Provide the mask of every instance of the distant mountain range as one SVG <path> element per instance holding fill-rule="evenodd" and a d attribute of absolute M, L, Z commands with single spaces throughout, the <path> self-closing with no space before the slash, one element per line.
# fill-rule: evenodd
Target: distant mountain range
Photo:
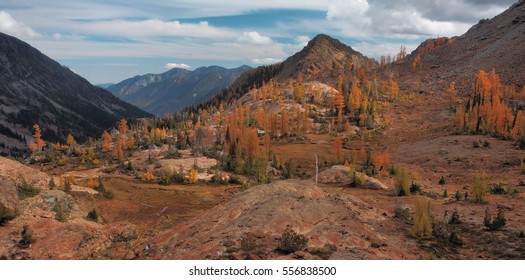
<path fill-rule="evenodd" d="M 97 84 L 96 86 L 101 88 L 103 89 L 107 89 L 112 86 L 116 84 L 114 83 L 103 83 L 101 84 Z"/>
<path fill-rule="evenodd" d="M 65 141 L 66 136 L 70 133 L 80 140 L 90 137 L 99 137 L 104 130 L 116 124 L 119 119 L 126 118 L 147 117 L 152 115 L 117 98 L 107 91 L 92 85 L 86 80 L 43 54 L 23 41 L 0 32 L 0 154 L 13 154 L 22 153 L 26 148 L 26 143 L 31 137 L 33 124 L 38 123 L 41 127 L 44 140 L 53 142 L 60 141 Z"/>
<path fill-rule="evenodd" d="M 216 66 L 198 68 L 193 71 L 175 68 L 161 74 L 148 74 L 131 78 L 109 87 L 108 90 L 121 99 L 154 114 L 161 115 L 165 113 L 173 113 L 179 111 L 188 106 L 193 105 L 208 100 L 211 96 L 229 85 L 244 72 L 253 68 L 246 66 L 231 69 Z"/>

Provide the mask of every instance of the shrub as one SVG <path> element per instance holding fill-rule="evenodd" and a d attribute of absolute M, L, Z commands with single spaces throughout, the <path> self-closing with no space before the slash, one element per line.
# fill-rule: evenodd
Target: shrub
<path fill-rule="evenodd" d="M 409 195 L 410 191 L 410 178 L 409 174 L 407 170 L 402 168 L 396 171 L 395 180 L 395 186 L 396 194 L 400 196 Z"/>
<path fill-rule="evenodd" d="M 462 246 L 464 244 L 463 241 L 456 232 L 452 232 L 450 235 L 449 240 L 452 244 L 459 246 Z"/>
<path fill-rule="evenodd" d="M 105 188 L 102 180 L 100 176 L 99 179 L 98 186 L 94 188 L 97 191 L 105 198 L 108 199 L 113 199 L 114 197 L 114 195 L 112 191 Z"/>
<path fill-rule="evenodd" d="M 394 165 L 392 165 L 389 170 L 389 174 L 394 176 L 395 174 L 396 176 L 397 170 Z"/>
<path fill-rule="evenodd" d="M 518 234 L 518 238 L 525 238 L 525 234 L 523 230 L 520 230 Z"/>
<path fill-rule="evenodd" d="M 218 185 L 226 185 L 228 183 L 227 180 L 223 180 L 222 175 L 221 177 L 220 173 L 216 173 L 211 177 L 210 182 L 211 184 Z"/>
<path fill-rule="evenodd" d="M 486 208 L 485 213 L 484 221 L 484 225 L 489 231 L 493 231 L 501 229 L 506 225 L 506 219 L 505 219 L 503 210 L 500 207 L 496 216 L 493 221 L 488 208 Z"/>
<path fill-rule="evenodd" d="M 1 226 L 5 224 L 16 217 L 16 213 L 10 209 L 9 209 L 5 207 L 0 202 L 0 226 Z"/>
<path fill-rule="evenodd" d="M 457 190 L 455 194 L 455 198 L 457 202 L 458 201 L 461 200 L 462 196 L 459 190 Z"/>
<path fill-rule="evenodd" d="M 489 141 L 485 139 L 483 143 L 483 147 L 488 148 L 490 147 L 490 142 Z"/>
<path fill-rule="evenodd" d="M 297 167 L 295 162 L 293 159 L 289 159 L 289 160 L 285 162 L 283 170 L 283 175 L 286 179 L 290 179 L 294 178 L 297 171 Z"/>
<path fill-rule="evenodd" d="M 242 184 L 242 182 L 239 176 L 233 175 L 231 175 L 229 181 L 230 184 Z"/>
<path fill-rule="evenodd" d="M 188 182 L 191 184 L 197 183 L 198 179 L 198 173 L 197 169 L 193 168 L 192 168 L 189 173 L 189 178 Z"/>
<path fill-rule="evenodd" d="M 446 180 L 445 180 L 444 176 L 441 176 L 441 177 L 438 182 L 439 185 L 443 185 L 446 184 Z"/>
<path fill-rule="evenodd" d="M 72 188 L 70 180 L 66 178 L 65 181 L 65 185 L 64 190 L 66 193 L 70 193 L 72 190 Z"/>
<path fill-rule="evenodd" d="M 26 182 L 25 179 L 22 178 L 20 183 L 18 184 L 17 185 L 17 191 L 19 198 L 19 199 L 23 199 L 35 196 L 39 194 L 40 192 L 40 190 L 35 188 L 31 185 Z"/>
<path fill-rule="evenodd" d="M 472 199 L 474 203 L 487 203 L 488 183 L 488 175 L 485 171 L 480 173 L 476 173 L 474 179 L 474 181 L 472 189 L 473 198 Z"/>
<path fill-rule="evenodd" d="M 97 211 L 94 208 L 90 211 L 89 211 L 86 217 L 87 220 L 89 220 L 97 222 L 98 220 L 99 215 Z"/>
<path fill-rule="evenodd" d="M 459 224 L 463 223 L 461 222 L 459 213 L 457 209 L 454 209 L 453 213 L 452 214 L 450 221 L 449 219 L 449 224 Z"/>
<path fill-rule="evenodd" d="M 359 187 L 363 186 L 364 183 L 365 185 L 366 179 L 365 174 L 360 172 L 358 176 L 357 173 L 352 167 L 352 169 L 350 172 L 352 178 L 350 184 L 351 187 Z"/>
<path fill-rule="evenodd" d="M 401 208 L 400 206 L 396 206 L 394 210 L 394 217 L 396 218 L 403 219 L 407 219 L 409 215 L 409 209 L 407 208 Z"/>
<path fill-rule="evenodd" d="M 56 207 L 55 205 L 55 219 L 60 222 L 67 222 L 67 219 L 66 214 L 63 210 L 61 206 L 57 205 Z"/>
<path fill-rule="evenodd" d="M 155 180 L 155 177 L 151 172 L 147 171 L 148 172 L 144 172 L 141 177 L 141 180 L 145 182 L 151 182 Z"/>
<path fill-rule="evenodd" d="M 48 185 L 49 190 L 53 190 L 56 189 L 56 185 L 54 179 L 52 178 L 50 178 Z"/>
<path fill-rule="evenodd" d="M 278 250 L 279 250 L 285 253 L 291 253 L 302 250 L 306 247 L 308 240 L 305 236 L 295 232 L 294 230 L 289 227 L 286 228 L 286 229 L 279 240 Z"/>
<path fill-rule="evenodd" d="M 107 189 L 104 189 L 103 193 L 102 191 L 102 196 L 107 199 L 113 199 L 114 197 L 114 195 L 112 191 Z"/>
<path fill-rule="evenodd" d="M 448 197 L 448 191 L 446 190 L 444 190 L 443 197 L 446 198 Z"/>
<path fill-rule="evenodd" d="M 162 175 L 160 179 L 159 183 L 164 185 L 168 185 L 171 183 L 172 179 L 173 173 L 171 169 L 172 168 L 166 167 L 162 170 Z"/>
<path fill-rule="evenodd" d="M 425 198 L 421 196 L 417 196 L 415 202 L 415 212 L 413 218 L 413 225 L 410 231 L 410 235 L 416 238 L 427 238 L 432 236 L 432 216 L 430 212 L 430 202 Z"/>
<path fill-rule="evenodd" d="M 413 181 L 410 186 L 410 193 L 414 194 L 416 193 L 420 193 L 421 191 L 421 187 L 418 183 Z"/>
<path fill-rule="evenodd" d="M 163 158 L 165 159 L 177 159 L 181 158 L 181 155 L 179 151 L 175 151 L 173 152 L 172 152 L 168 154 Z"/>
<path fill-rule="evenodd" d="M 493 194 L 506 194 L 507 192 L 506 188 L 505 187 L 504 188 L 505 184 L 500 183 L 490 188 L 490 193 Z"/>
<path fill-rule="evenodd" d="M 18 244 L 19 247 L 22 248 L 29 248 L 34 241 L 33 237 L 32 236 L 29 232 L 28 227 L 27 225 L 24 225 L 21 234 L 21 239 Z"/>
<path fill-rule="evenodd" d="M 184 175 L 183 177 L 182 173 L 177 172 L 173 172 L 172 176 L 171 177 L 171 181 L 177 183 L 183 183 L 184 181 Z"/>

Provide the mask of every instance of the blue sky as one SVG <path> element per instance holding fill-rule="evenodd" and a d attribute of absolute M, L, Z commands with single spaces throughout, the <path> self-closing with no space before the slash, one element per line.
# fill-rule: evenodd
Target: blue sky
<path fill-rule="evenodd" d="M 319 33 L 325 33 L 338 39 L 366 55 L 377 59 L 384 54 L 395 54 L 401 45 L 405 45 L 410 53 L 421 41 L 432 37 L 461 35 L 481 19 L 494 17 L 517 0 L 402 0 L 398 1 L 378 0 L 272 0 L 259 1 L 233 0 L 228 1 L 210 0 L 149 1 L 143 0 L 74 0 L 0 0 L 0 31 L 22 39 L 95 84 L 109 82 L 117 82 L 136 75 L 148 73 L 161 73 L 173 67 L 192 69 L 202 66 L 217 65 L 231 68 L 246 64 L 252 66 L 277 62 L 302 49 L 309 40 Z"/>

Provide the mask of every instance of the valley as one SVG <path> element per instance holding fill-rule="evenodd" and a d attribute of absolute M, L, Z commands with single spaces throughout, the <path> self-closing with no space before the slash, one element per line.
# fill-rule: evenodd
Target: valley
<path fill-rule="evenodd" d="M 525 1 L 521 0 L 493 19 L 480 22 L 462 36 L 425 41 L 409 55 L 402 46 L 393 60 L 376 62 L 328 35 L 318 34 L 299 52 L 279 63 L 237 72 L 235 80 L 198 103 L 190 102 L 161 117 L 153 116 L 127 104 L 103 122 L 108 126 L 98 125 L 91 135 L 67 130 L 38 119 L 22 128 L 29 141 L 23 156 L 0 157 L 0 259 L 14 259 L 273 260 L 406 259 L 475 260 L 525 259 L 525 112 L 525 72 L 516 59 L 525 48 L 522 17 L 525 12 Z M 137 76 L 126 85 L 118 84 L 109 88 L 133 88 L 149 78 Z M 513 63 L 504 64 L 497 59 L 479 59 L 494 53 Z M 168 71 L 185 77 L 190 72 L 177 69 Z M 172 108 L 163 98 L 158 104 Z M 112 100 L 104 90 L 101 95 Z"/>

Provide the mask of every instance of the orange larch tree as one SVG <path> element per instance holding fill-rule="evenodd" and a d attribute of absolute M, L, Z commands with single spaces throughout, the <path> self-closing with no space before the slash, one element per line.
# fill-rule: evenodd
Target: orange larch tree
<path fill-rule="evenodd" d="M 34 140 L 34 143 L 30 144 L 29 147 L 33 153 L 43 150 L 41 149 L 46 146 L 46 144 L 44 140 L 42 139 L 42 135 L 40 127 L 38 124 L 34 124 L 33 129 L 34 127 L 34 132 L 33 136 Z"/>
<path fill-rule="evenodd" d="M 124 153 L 123 151 L 125 143 L 125 138 L 123 135 L 119 134 L 116 138 L 116 143 L 114 152 L 113 157 L 121 162 L 124 160 Z"/>
<path fill-rule="evenodd" d="M 102 141 L 103 139 L 102 148 L 105 151 L 109 151 L 112 141 L 112 136 L 106 131 L 104 131 L 102 135 Z"/>
<path fill-rule="evenodd" d="M 397 83 L 392 79 L 390 79 L 388 83 L 387 90 L 388 93 L 391 99 L 395 99 L 398 96 L 399 92 L 399 87 Z"/>
<path fill-rule="evenodd" d="M 68 134 L 66 138 L 66 144 L 70 146 L 76 146 L 77 144 L 77 143 L 73 136 L 71 135 L 73 134 Z"/>
<path fill-rule="evenodd" d="M 118 125 L 118 129 L 120 133 L 124 134 L 128 132 L 129 131 L 129 127 L 128 127 L 126 119 L 122 118 Z"/>
<path fill-rule="evenodd" d="M 422 68 L 421 57 L 419 53 L 417 53 L 413 61 L 412 65 L 413 69 L 415 69 Z"/>
<path fill-rule="evenodd" d="M 458 91 L 457 90 L 455 87 L 456 82 L 451 82 L 444 96 L 447 101 L 449 104 L 450 108 L 454 108 L 459 102 L 460 104 L 460 100 L 457 96 Z"/>

